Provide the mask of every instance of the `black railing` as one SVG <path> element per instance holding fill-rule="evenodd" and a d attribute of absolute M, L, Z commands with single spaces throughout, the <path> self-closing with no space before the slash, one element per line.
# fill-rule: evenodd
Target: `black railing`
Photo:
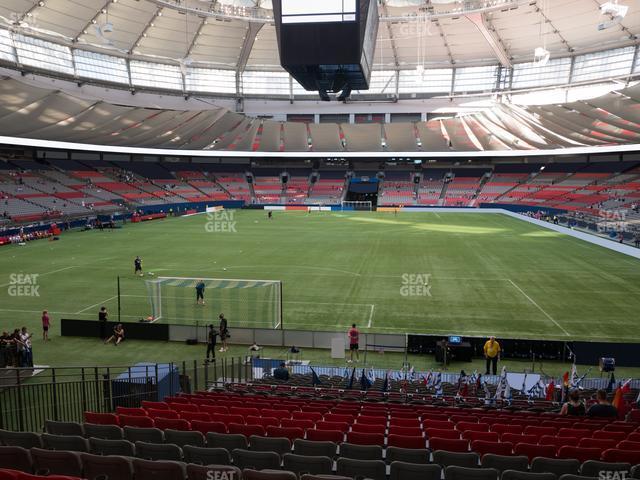
<path fill-rule="evenodd" d="M 118 406 L 138 408 L 143 400 L 158 401 L 181 392 L 187 393 L 222 386 L 228 383 L 244 383 L 253 379 L 253 369 L 251 363 L 241 358 L 233 357 L 204 364 L 197 361 L 176 363 L 99 367 L 62 367 L 38 369 L 24 368 L 0 368 L 0 429 L 19 431 L 42 431 L 45 420 L 83 422 L 84 411 L 101 412 L 113 412 Z"/>

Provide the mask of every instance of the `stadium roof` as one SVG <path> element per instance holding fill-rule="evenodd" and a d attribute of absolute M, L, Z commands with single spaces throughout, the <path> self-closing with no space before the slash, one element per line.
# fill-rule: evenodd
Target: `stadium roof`
<path fill-rule="evenodd" d="M 168 110 L 119 105 L 77 97 L 63 91 L 37 87 L 5 76 L 0 81 L 0 131 L 4 136 L 111 146 L 215 151 L 296 153 L 324 152 L 328 155 L 346 152 L 401 152 L 418 155 L 422 152 L 463 152 L 544 151 L 582 147 L 606 147 L 640 144 L 640 115 L 637 107 L 640 100 L 640 85 L 624 88 L 593 99 L 556 105 L 526 107 L 499 103 L 475 113 L 414 123 L 404 122 L 384 124 L 312 123 L 281 122 L 249 117 L 220 108 L 197 111 Z"/>
<path fill-rule="evenodd" d="M 555 58 L 637 44 L 640 31 L 640 3 L 632 0 L 619 0 L 619 4 L 630 7 L 621 21 L 613 20 L 614 15 L 601 13 L 601 0 L 381 0 L 381 22 L 374 68 L 382 70 L 497 64 L 508 66 L 512 63 L 533 61 L 534 48 L 543 47 Z M 5 25 L 75 47 L 99 50 L 156 61 L 164 59 L 183 60 L 222 69 L 280 71 L 270 0 L 0 0 L 0 15 Z M 598 25 L 603 23 L 610 28 L 599 29 Z"/>

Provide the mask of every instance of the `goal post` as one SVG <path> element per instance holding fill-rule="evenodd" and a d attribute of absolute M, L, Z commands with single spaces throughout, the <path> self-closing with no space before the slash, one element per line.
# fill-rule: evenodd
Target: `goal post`
<path fill-rule="evenodd" d="M 341 201 L 341 211 L 372 211 L 372 201 Z"/>
<path fill-rule="evenodd" d="M 187 324 L 200 323 L 212 323 L 217 325 L 218 315 L 224 313 L 231 326 L 282 329 L 282 282 L 277 280 L 224 279 L 195 277 L 157 277 L 145 281 L 151 312 L 151 321 L 155 322 L 161 319 L 170 322 Z M 201 281 L 204 285 L 204 304 L 198 304 L 196 297 L 196 287 Z"/>

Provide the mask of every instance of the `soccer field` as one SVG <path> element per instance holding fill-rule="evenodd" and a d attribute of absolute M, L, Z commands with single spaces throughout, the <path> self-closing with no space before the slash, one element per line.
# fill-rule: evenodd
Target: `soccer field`
<path fill-rule="evenodd" d="M 214 229 L 206 214 L 126 226 L 120 230 L 66 233 L 58 242 L 37 241 L 23 246 L 3 247 L 0 251 L 0 306 L 2 330 L 25 325 L 38 332 L 40 311 L 48 308 L 56 325 L 59 318 L 96 319 L 99 306 L 106 305 L 115 321 L 117 304 L 116 277 L 121 276 L 122 320 L 133 321 L 151 314 L 145 278 L 133 276 L 133 258 L 140 254 L 145 271 L 161 276 L 279 280 L 283 282 L 283 328 L 324 330 L 345 329 L 354 322 L 364 331 L 481 335 L 493 334 L 500 337 L 640 341 L 640 261 L 504 215 L 464 213 L 337 213 L 275 212 L 273 220 L 267 220 L 265 211 L 232 211 L 233 218 L 221 218 Z M 221 308 L 214 289 L 206 289 L 206 306 L 195 305 L 195 290 L 185 288 L 184 295 L 160 321 L 186 324 L 215 322 Z M 14 285 L 20 274 L 37 274 L 37 296 L 19 295 Z M 272 327 L 268 323 L 246 321 L 242 326 Z M 225 311 L 232 329 L 235 325 L 233 311 Z"/>

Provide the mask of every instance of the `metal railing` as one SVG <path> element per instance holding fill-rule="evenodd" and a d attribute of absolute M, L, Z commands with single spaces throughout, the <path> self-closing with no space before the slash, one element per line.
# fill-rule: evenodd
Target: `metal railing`
<path fill-rule="evenodd" d="M 142 364 L 131 366 L 90 366 L 43 368 L 0 368 L 0 429 L 19 431 L 42 431 L 45 420 L 84 422 L 84 411 L 99 412 L 113 412 L 118 407 L 139 407 L 143 400 L 160 401 L 166 397 L 182 392 L 188 393 L 222 386 L 228 383 L 245 383 L 253 380 L 253 368 L 246 358 L 231 357 L 204 364 L 198 360 L 157 364 Z"/>

